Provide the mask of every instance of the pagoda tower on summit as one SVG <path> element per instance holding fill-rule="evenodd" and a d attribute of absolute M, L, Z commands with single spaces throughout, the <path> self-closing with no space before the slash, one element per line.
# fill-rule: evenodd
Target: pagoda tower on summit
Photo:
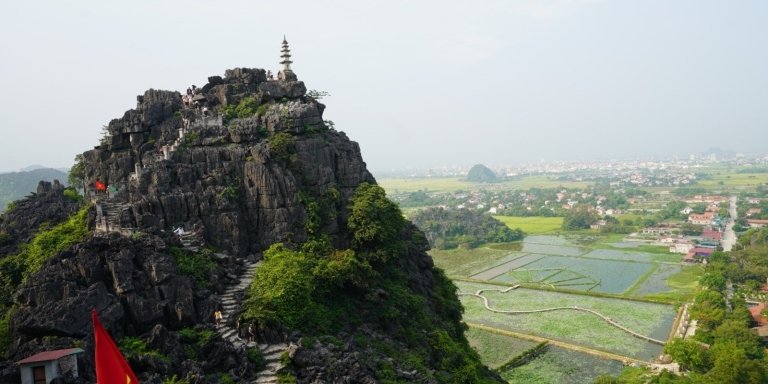
<path fill-rule="evenodd" d="M 288 42 L 285 37 L 282 42 L 281 55 L 281 62 L 280 60 L 281 68 L 278 74 L 278 80 L 292 80 L 294 81 L 298 79 L 290 67 L 293 62 L 290 60 L 291 56 Z"/>

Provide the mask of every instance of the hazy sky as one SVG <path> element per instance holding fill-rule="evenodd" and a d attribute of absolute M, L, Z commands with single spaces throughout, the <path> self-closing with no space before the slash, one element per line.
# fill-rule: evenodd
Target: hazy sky
<path fill-rule="evenodd" d="M 741 152 L 768 152 L 768 1 L 584 0 L 519 1 L 270 1 L 53 1 L 1 0 L 0 5 L 0 87 L 0 171 L 11 171 L 33 164 L 68 168 L 74 155 L 97 145 L 101 127 L 137 104 L 135 96 L 150 88 L 180 90 L 235 67 L 278 69 L 280 43 L 285 33 L 291 45 L 296 75 L 311 89 L 328 91 L 325 116 L 360 144 L 370 170 L 443 165 L 508 164 L 545 160 L 567 160 L 685 155 L 716 146 Z"/>

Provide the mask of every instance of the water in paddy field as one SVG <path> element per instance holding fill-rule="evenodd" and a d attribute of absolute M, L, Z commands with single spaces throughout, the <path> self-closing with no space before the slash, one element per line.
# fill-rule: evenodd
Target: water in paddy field
<path fill-rule="evenodd" d="M 666 283 L 666 281 L 669 277 L 678 273 L 682 270 L 682 266 L 678 265 L 664 264 L 660 264 L 658 269 L 634 292 L 634 295 L 641 296 L 669 291 L 670 289 Z"/>
<path fill-rule="evenodd" d="M 605 374 L 615 376 L 619 374 L 623 368 L 623 364 L 617 361 L 604 359 L 594 356 L 565 349 L 550 345 L 547 351 L 522 366 L 502 371 L 500 375 L 511 383 L 545 383 L 549 384 L 592 383 L 596 377 Z"/>

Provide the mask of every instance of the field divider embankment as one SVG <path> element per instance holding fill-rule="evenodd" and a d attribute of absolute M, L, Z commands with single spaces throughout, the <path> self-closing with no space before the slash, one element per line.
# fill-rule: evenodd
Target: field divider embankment
<path fill-rule="evenodd" d="M 650 365 L 650 363 L 636 358 L 620 355 L 604 351 L 581 346 L 553 339 L 516 332 L 497 328 L 477 323 L 465 322 L 469 327 L 503 335 L 536 342 L 540 343 L 545 341 L 552 345 L 571 350 L 592 355 L 598 357 L 626 363 L 631 362 L 643 365 Z"/>
<path fill-rule="evenodd" d="M 457 292 L 458 295 L 479 297 L 482 300 L 486 309 L 492 312 L 504 314 L 527 314 L 548 312 L 562 310 L 572 310 L 586 313 L 590 313 L 600 318 L 609 324 L 637 338 L 663 346 L 665 342 L 636 332 L 622 325 L 608 317 L 596 311 L 586 308 L 576 306 L 554 307 L 529 310 L 503 310 L 492 308 L 488 298 L 481 294 L 485 291 L 497 291 L 502 293 L 506 293 L 518 287 L 519 286 L 513 286 L 503 290 L 495 289 L 481 289 L 474 293 Z"/>
<path fill-rule="evenodd" d="M 520 283 L 520 287 L 528 289 L 538 290 L 562 293 L 586 296 L 602 298 L 608 298 L 655 304 L 672 305 L 679 304 L 674 300 L 623 296 L 625 295 L 600 292 L 594 292 L 572 289 L 567 289 L 544 285 L 527 283 Z M 510 286 L 510 283 L 504 282 L 454 276 L 449 276 L 451 280 L 460 282 L 484 284 L 505 287 Z"/>

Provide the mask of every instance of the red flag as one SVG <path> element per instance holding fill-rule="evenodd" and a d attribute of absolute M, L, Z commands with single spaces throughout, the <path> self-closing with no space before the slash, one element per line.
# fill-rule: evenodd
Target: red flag
<path fill-rule="evenodd" d="M 95 360 L 97 384 L 139 384 L 138 380 L 127 363 L 124 357 L 112 339 L 99 321 L 95 309 L 91 311 L 94 329 L 95 349 Z"/>
<path fill-rule="evenodd" d="M 95 183 L 95 187 L 98 191 L 102 191 L 106 190 L 106 187 L 104 183 L 100 181 L 96 181 Z"/>

